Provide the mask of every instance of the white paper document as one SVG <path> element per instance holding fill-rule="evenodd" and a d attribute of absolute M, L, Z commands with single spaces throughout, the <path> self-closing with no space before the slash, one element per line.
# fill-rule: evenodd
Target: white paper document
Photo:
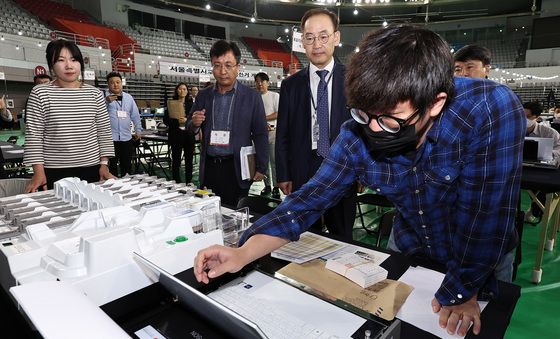
<path fill-rule="evenodd" d="M 302 234 L 299 240 L 294 242 L 291 242 L 272 252 L 271 255 L 272 257 L 300 264 L 318 258 L 328 255 L 343 248 L 345 244 L 311 233 L 307 232 Z"/>
<path fill-rule="evenodd" d="M 401 277 L 399 281 L 412 285 L 414 289 L 408 297 L 406 301 L 397 314 L 397 318 L 444 339 L 449 338 L 464 338 L 456 334 L 454 335 L 449 335 L 446 330 L 439 327 L 439 315 L 433 312 L 431 306 L 431 302 L 434 297 L 435 293 L 439 288 L 444 278 L 444 274 L 439 272 L 420 267 L 410 267 Z M 488 302 L 479 301 L 479 305 L 482 313 Z"/>
<path fill-rule="evenodd" d="M 241 177 L 242 180 L 248 180 L 252 179 L 250 175 L 250 169 L 248 159 L 248 155 L 257 153 L 255 151 L 255 150 L 253 146 L 244 146 L 246 147 L 241 147 L 240 152 Z"/>

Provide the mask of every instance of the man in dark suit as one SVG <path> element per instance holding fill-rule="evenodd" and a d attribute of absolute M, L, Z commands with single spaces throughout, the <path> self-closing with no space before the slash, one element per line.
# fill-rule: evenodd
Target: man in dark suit
<path fill-rule="evenodd" d="M 253 181 L 263 180 L 267 168 L 268 158 L 268 131 L 263 103 L 260 95 L 257 91 L 237 82 L 241 54 L 237 44 L 221 40 L 213 45 L 210 51 L 210 57 L 217 86 L 211 86 L 200 91 L 192 108 L 193 112 L 187 124 L 188 128 L 196 134 L 202 129 L 200 165 L 200 186 L 210 188 L 220 197 L 223 204 L 235 207 L 239 199 L 246 196 Z M 256 153 L 255 159 L 256 171 L 252 178 L 243 180 L 241 174 L 240 148 L 254 145 Z"/>
<path fill-rule="evenodd" d="M 278 185 L 284 194 L 288 195 L 304 185 L 315 173 L 328 153 L 328 149 L 338 135 L 342 123 L 351 118 L 346 107 L 346 100 L 344 92 L 344 66 L 335 62 L 333 56 L 336 45 L 340 43 L 340 33 L 338 29 L 338 16 L 324 8 L 318 8 L 307 11 L 302 18 L 301 25 L 303 36 L 303 43 L 310 65 L 284 80 L 281 86 L 277 125 L 276 148 L 276 164 Z M 338 235 L 347 240 L 351 240 L 355 214 L 355 203 L 356 189 L 349 191 L 341 202 L 326 212 L 323 219 L 316 223 L 317 227 L 327 226 L 329 233 Z"/>

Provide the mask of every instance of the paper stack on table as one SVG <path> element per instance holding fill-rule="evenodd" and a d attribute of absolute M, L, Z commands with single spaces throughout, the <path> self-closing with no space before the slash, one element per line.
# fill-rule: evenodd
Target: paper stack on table
<path fill-rule="evenodd" d="M 366 256 L 353 253 L 347 253 L 327 260 L 326 268 L 339 274 L 349 279 L 364 288 L 371 286 L 374 284 L 387 278 L 388 272 L 372 260 Z"/>

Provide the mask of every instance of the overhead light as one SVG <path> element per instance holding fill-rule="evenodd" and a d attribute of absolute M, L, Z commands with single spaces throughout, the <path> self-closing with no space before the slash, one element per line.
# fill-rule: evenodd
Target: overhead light
<path fill-rule="evenodd" d="M 15 49 L 16 47 L 16 50 L 18 50 L 20 49 L 19 45 L 16 45 Z"/>
<path fill-rule="evenodd" d="M 208 4 L 206 4 L 205 8 L 207 9 L 205 10 L 210 10 L 211 8 L 211 6 L 208 2 Z"/>
<path fill-rule="evenodd" d="M 152 65 L 154 63 L 156 62 L 153 60 L 151 60 Z"/>
<path fill-rule="evenodd" d="M 22 31 L 18 31 L 17 35 L 18 34 L 20 36 L 23 34 Z"/>
<path fill-rule="evenodd" d="M 285 28 L 284 31 L 285 33 L 289 33 L 289 28 Z"/>
<path fill-rule="evenodd" d="M 385 19 L 382 24 L 383 27 L 387 27 L 388 23 Z"/>
<path fill-rule="evenodd" d="M 178 11 L 181 12 L 181 8 L 178 8 Z"/>
<path fill-rule="evenodd" d="M 359 47 L 356 47 L 355 49 L 355 53 L 358 53 L 360 51 Z"/>
<path fill-rule="evenodd" d="M 159 58 L 157 59 L 161 59 L 161 56 L 160 55 L 156 56 Z"/>
<path fill-rule="evenodd" d="M 135 53 L 132 51 L 130 51 L 129 54 L 132 55 Z"/>
<path fill-rule="evenodd" d="M 245 28 L 248 28 L 250 26 L 246 25 L 245 24 Z"/>
<path fill-rule="evenodd" d="M 106 64 L 106 62 L 107 61 L 103 60 L 103 64 Z"/>
<path fill-rule="evenodd" d="M 0 37 L 0 41 L 4 41 L 5 39 L 3 35 Z"/>
<path fill-rule="evenodd" d="M 338 47 L 342 47 L 343 45 L 341 41 L 338 45 Z"/>
<path fill-rule="evenodd" d="M 354 9 L 353 13 L 354 15 L 358 15 L 358 10 L 356 9 Z"/>
<path fill-rule="evenodd" d="M 37 45 L 38 47 L 42 47 L 42 43 L 40 41 Z"/>
<path fill-rule="evenodd" d="M 255 23 L 256 21 L 255 17 L 253 17 L 255 16 L 251 17 L 250 21 L 252 22 L 250 23 Z"/>
<path fill-rule="evenodd" d="M 102 53 L 101 56 L 104 57 L 105 55 L 105 53 Z"/>
<path fill-rule="evenodd" d="M 103 46 L 98 46 L 98 50 L 99 48 L 101 51 L 102 47 Z"/>

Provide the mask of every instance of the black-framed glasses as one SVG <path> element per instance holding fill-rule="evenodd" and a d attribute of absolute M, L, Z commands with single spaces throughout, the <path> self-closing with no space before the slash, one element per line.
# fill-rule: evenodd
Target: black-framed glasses
<path fill-rule="evenodd" d="M 321 33 L 317 36 L 315 36 L 311 34 L 305 35 L 303 38 L 303 43 L 306 45 L 313 45 L 316 39 L 322 44 L 326 44 L 329 40 L 329 39 L 334 33 L 334 32 L 330 34 L 325 33 Z"/>
<path fill-rule="evenodd" d="M 371 120 L 375 119 L 379 126 L 385 131 L 391 133 L 397 133 L 409 122 L 421 112 L 417 108 L 410 116 L 405 119 L 396 118 L 396 117 L 384 114 L 378 115 L 372 115 L 365 112 L 359 109 L 353 108 L 349 108 L 350 113 L 354 120 L 360 124 L 365 125 L 370 125 Z"/>

